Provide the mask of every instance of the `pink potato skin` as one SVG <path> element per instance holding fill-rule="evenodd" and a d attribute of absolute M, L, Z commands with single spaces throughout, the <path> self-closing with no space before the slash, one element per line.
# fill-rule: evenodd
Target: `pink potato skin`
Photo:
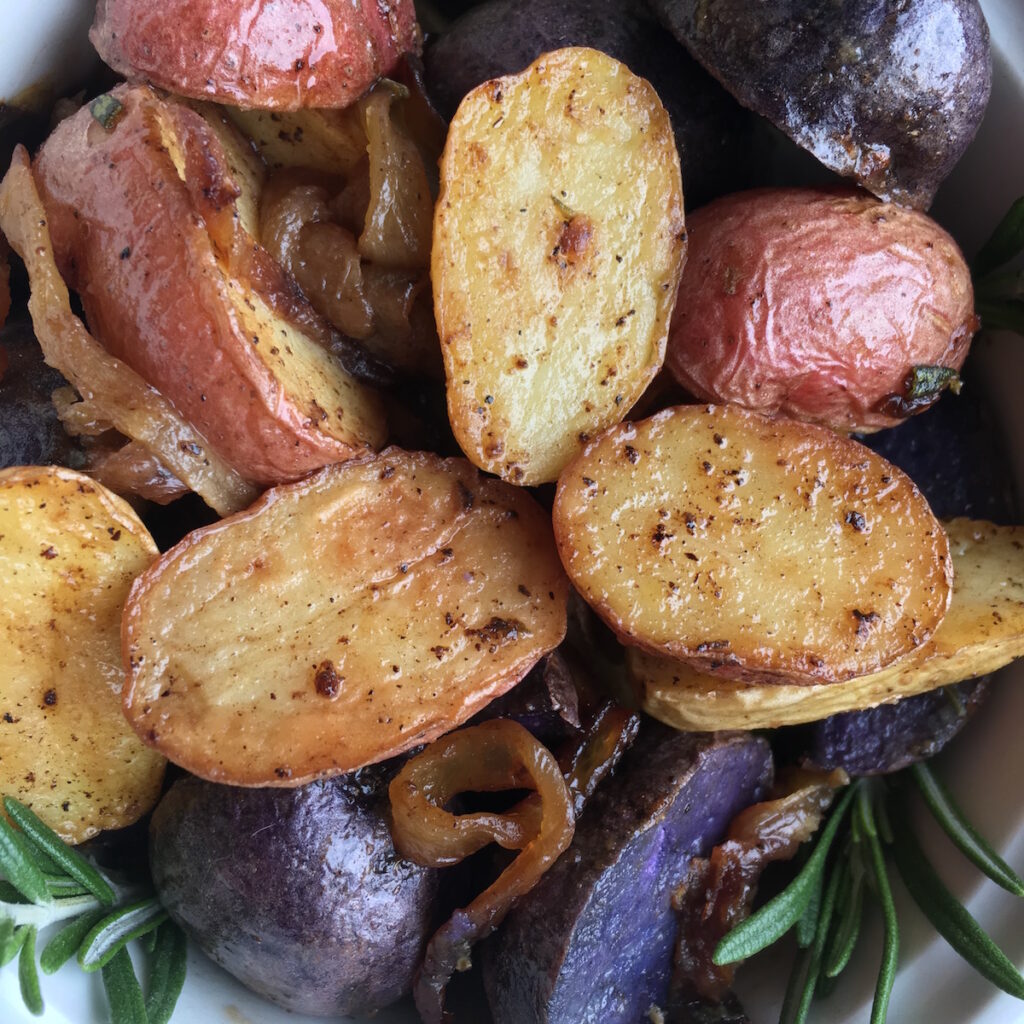
<path fill-rule="evenodd" d="M 260 485 L 297 479 L 314 469 L 367 452 L 367 443 L 350 444 L 319 431 L 314 411 L 299 409 L 244 336 L 233 312 L 202 213 L 201 202 L 231 197 L 230 181 L 216 178 L 224 169 L 223 150 L 200 115 L 178 104 L 163 104 L 180 138 L 189 136 L 189 169 L 204 167 L 212 176 L 188 179 L 198 199 L 180 179 L 155 127 L 155 106 L 162 103 L 148 87 L 119 87 L 111 93 L 124 107 L 114 129 L 106 131 L 86 107 L 60 123 L 39 152 L 33 168 L 47 214 L 56 261 L 68 285 L 80 294 L 90 327 L 109 352 L 128 364 L 172 403 L 243 477 Z"/>
<path fill-rule="evenodd" d="M 734 403 L 756 411 L 816 422 L 843 431 L 871 431 L 898 424 L 912 411 L 904 400 L 907 375 L 915 365 L 939 365 L 960 369 L 977 325 L 969 270 L 954 240 L 925 214 L 880 202 L 863 192 L 851 190 L 765 189 L 733 194 L 706 205 L 688 217 L 689 254 L 670 331 L 666 364 L 678 382 L 703 401 Z"/>
<path fill-rule="evenodd" d="M 355 100 L 380 76 L 391 71 L 403 54 L 417 50 L 421 41 L 412 0 L 130 0 L 99 0 L 90 38 L 105 63 L 131 80 L 142 80 L 188 97 L 210 99 L 247 108 L 294 110 L 304 107 L 342 108 Z"/>

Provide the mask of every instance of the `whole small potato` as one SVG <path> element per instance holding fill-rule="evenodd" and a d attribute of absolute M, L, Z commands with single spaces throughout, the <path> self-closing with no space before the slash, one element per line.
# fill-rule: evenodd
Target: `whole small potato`
<path fill-rule="evenodd" d="M 155 811 L 150 829 L 150 859 L 154 885 L 165 908 L 211 958 L 256 992 L 291 1011 L 327 1016 L 372 1014 L 407 993 L 433 922 L 438 873 L 403 860 L 394 850 L 385 816 L 387 771 L 378 768 L 294 789 L 237 789 L 189 778 L 176 782 Z"/>
<path fill-rule="evenodd" d="M 716 200 L 688 218 L 689 258 L 681 280 L 665 363 L 677 380 L 701 400 L 738 404 L 766 414 L 781 414 L 847 431 L 869 431 L 893 425 L 935 400 L 938 389 L 921 394 L 912 389 L 915 366 L 961 368 L 976 326 L 970 272 L 954 240 L 926 215 L 884 203 L 853 190 L 769 189 L 741 193 Z"/>

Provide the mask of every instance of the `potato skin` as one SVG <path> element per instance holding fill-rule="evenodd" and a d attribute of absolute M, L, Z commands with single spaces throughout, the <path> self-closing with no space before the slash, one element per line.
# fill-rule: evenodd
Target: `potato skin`
<path fill-rule="evenodd" d="M 681 280 L 665 363 L 677 380 L 701 400 L 735 403 L 760 412 L 814 421 L 841 431 L 873 430 L 898 424 L 906 415 L 905 380 L 914 365 L 939 365 L 960 369 L 977 325 L 969 270 L 953 238 L 925 215 L 883 203 L 853 190 L 763 189 L 717 199 L 688 218 L 689 258 Z"/>
<path fill-rule="evenodd" d="M 303 107 L 344 107 L 356 99 L 380 76 L 391 71 L 402 54 L 418 49 L 419 39 L 413 0 L 292 0 L 267 4 L 259 0 L 170 0 L 156 4 L 145 0 L 99 0 L 90 39 L 106 63 L 131 80 L 143 79 L 177 94 L 250 108 L 293 110 Z"/>
<path fill-rule="evenodd" d="M 222 457 L 249 481 L 265 484 L 294 479 L 325 464 L 343 460 L 383 442 L 383 417 L 376 396 L 347 376 L 325 352 L 312 352 L 316 375 L 298 382 L 279 374 L 279 362 L 299 351 L 296 339 L 281 339 L 279 322 L 268 329 L 266 317 L 245 318 L 257 301 L 255 287 L 242 297 L 220 263 L 207 219 L 231 214 L 237 189 L 227 170 L 225 151 L 211 128 L 194 110 L 159 98 L 148 87 L 119 87 L 112 92 L 124 109 L 110 131 L 103 128 L 86 107 L 61 123 L 37 155 L 34 171 L 47 214 L 57 265 L 68 284 L 80 293 L 91 328 L 111 354 L 123 360 L 168 399 Z M 235 220 L 230 220 L 227 243 L 256 248 Z M 180 178 L 174 159 L 182 161 L 186 182 Z M 305 405 L 311 393 L 320 401 Z"/>
<path fill-rule="evenodd" d="M 988 28 L 977 0 L 850 0 L 840 4 L 818 0 L 780 0 L 752 5 L 746 0 L 718 0 L 713 5 L 693 0 L 652 0 L 652 7 L 689 51 L 745 105 L 767 118 L 827 166 L 886 199 L 927 210 L 936 191 L 974 136 L 987 106 L 991 83 L 991 59 Z"/>
<path fill-rule="evenodd" d="M 678 915 L 672 907 L 672 893 L 684 878 L 692 856 L 705 856 L 721 838 L 733 816 L 760 798 L 772 777 L 771 753 L 766 741 L 747 733 L 692 734 L 679 732 L 648 721 L 613 777 L 597 790 L 578 823 L 572 844 L 540 881 L 512 910 L 484 951 L 484 980 L 496 1024 L 639 1024 L 653 1005 L 666 1005 Z"/>
<path fill-rule="evenodd" d="M 439 872 L 409 863 L 395 853 L 386 819 L 386 773 L 375 769 L 291 790 L 239 790 L 190 778 L 177 781 L 157 807 L 150 826 L 150 862 L 155 890 L 171 915 L 212 959 L 262 996 L 294 1012 L 330 1016 L 371 1014 L 406 994 L 433 924 Z"/>
<path fill-rule="evenodd" d="M 754 184 L 746 151 L 753 134 L 754 117 L 728 94 L 649 14 L 638 0 L 492 0 L 471 9 L 428 44 L 423 57 L 429 93 L 443 114 L 451 118 L 463 96 L 484 81 L 520 71 L 546 52 L 569 46 L 588 46 L 616 58 L 653 85 L 670 115 L 680 156 L 686 205 L 689 211 L 714 197 Z"/>

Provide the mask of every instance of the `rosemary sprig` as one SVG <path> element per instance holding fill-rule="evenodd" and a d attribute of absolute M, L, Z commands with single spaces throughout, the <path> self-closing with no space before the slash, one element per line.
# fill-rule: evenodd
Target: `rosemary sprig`
<path fill-rule="evenodd" d="M 1010 266 L 1024 251 L 1024 196 L 1014 202 L 991 236 L 978 252 L 972 267 L 975 296 L 975 306 L 984 327 L 1012 331 L 1024 336 L 1024 272 Z"/>
<path fill-rule="evenodd" d="M 37 964 L 45 974 L 51 974 L 75 956 L 84 971 L 98 971 L 102 976 L 110 1007 L 112 1024 L 167 1024 L 184 983 L 187 940 L 156 899 L 118 888 L 78 852 L 67 845 L 29 809 L 8 796 L 2 803 L 10 821 L 0 817 L 0 935 L 0 967 L 17 959 L 19 980 L 24 1004 L 32 1014 L 41 1014 L 44 1007 L 37 965 L 36 942 L 39 930 L 62 921 L 62 928 L 47 942 Z M 127 949 L 129 942 L 152 934 L 146 998 Z"/>
<path fill-rule="evenodd" d="M 989 981 L 1015 997 L 1024 999 L 1024 977 L 942 882 L 912 831 L 905 796 L 914 787 L 921 791 L 926 805 L 948 836 L 983 872 L 1014 895 L 1023 895 L 1024 883 L 964 817 L 927 765 L 921 764 L 901 772 L 890 781 L 864 778 L 852 784 L 833 809 L 812 851 L 790 885 L 724 937 L 715 951 L 714 963 L 733 962 L 769 946 L 796 924 L 799 949 L 787 988 L 779 1024 L 805 1024 L 814 998 L 829 994 L 851 958 L 859 936 L 866 893 L 871 893 L 879 904 L 886 928 L 870 1024 L 885 1024 L 898 964 L 899 929 L 887 864 L 889 853 L 912 898 L 952 948 Z M 830 859 L 829 850 L 836 844 L 839 853 Z"/>

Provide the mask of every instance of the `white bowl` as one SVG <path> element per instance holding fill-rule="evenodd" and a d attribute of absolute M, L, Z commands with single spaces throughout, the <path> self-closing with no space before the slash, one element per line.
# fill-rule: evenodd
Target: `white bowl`
<path fill-rule="evenodd" d="M 950 229 L 970 256 L 1016 197 L 1024 193 L 1024 2 L 1020 0 L 981 0 L 992 32 L 995 66 L 992 100 L 978 137 L 940 193 L 933 214 Z M 940 770 L 968 814 L 1015 868 L 1024 870 L 1024 741 L 1024 667 L 1023 663 L 1002 672 L 993 693 L 961 737 L 942 755 Z M 889 1013 L 891 1024 L 924 1021 L 934 1024 L 1023 1024 L 1024 1004 L 1002 994 L 973 972 L 934 932 L 897 884 L 901 926 L 900 968 Z M 85 37 L 95 4 L 89 0 L 0 0 L 0 98 L 9 102 L 27 94 L 47 103 L 61 89 L 72 88 L 95 59 Z M 314 1020 L 286 1013 L 255 997 L 195 949 L 190 951 L 188 980 L 173 1020 L 217 1024 L 314 1024 Z M 979 876 L 925 820 L 937 866 L 953 890 L 1014 961 L 1024 967 L 1024 913 L 1019 902 Z M 42 982 L 47 1009 L 42 1019 L 30 1016 L 23 1006 L 14 969 L 0 971 L 0 1019 L 7 1024 L 99 1024 L 108 1018 L 101 984 L 72 965 Z M 1011 336 L 987 335 L 975 341 L 975 351 L 1011 447 L 1013 476 L 1024 493 L 1024 407 L 1019 392 L 1024 376 L 1024 342 Z M 827 1003 L 816 1004 L 811 1020 L 848 1024 L 867 1021 L 881 945 L 878 922 L 866 928 L 853 963 Z M 753 1021 L 763 1024 L 776 1020 L 785 974 L 770 953 L 755 960 L 740 972 L 740 990 Z M 416 1024 L 416 1015 L 404 1006 L 377 1016 L 376 1024 Z"/>

